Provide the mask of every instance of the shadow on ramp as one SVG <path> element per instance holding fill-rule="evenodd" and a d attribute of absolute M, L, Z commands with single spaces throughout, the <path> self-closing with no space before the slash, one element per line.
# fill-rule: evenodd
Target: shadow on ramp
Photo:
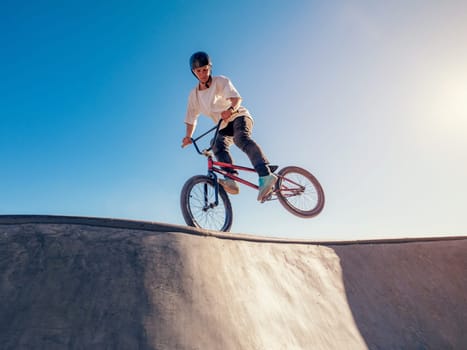
<path fill-rule="evenodd" d="M 333 247 L 340 260 L 346 296 L 356 324 L 369 349 L 467 349 L 467 239 L 384 244 L 380 243 Z"/>

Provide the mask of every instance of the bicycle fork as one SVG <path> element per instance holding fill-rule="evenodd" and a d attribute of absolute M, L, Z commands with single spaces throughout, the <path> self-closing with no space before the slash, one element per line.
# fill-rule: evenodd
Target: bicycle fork
<path fill-rule="evenodd" d="M 214 186 L 214 202 L 210 202 L 209 199 L 209 185 L 208 183 L 204 183 L 204 194 L 203 192 L 204 198 L 204 204 L 203 211 L 207 212 L 210 209 L 212 209 L 218 206 L 219 202 L 219 184 L 217 180 L 217 176 L 212 170 L 208 170 L 208 177 L 213 180 Z"/>

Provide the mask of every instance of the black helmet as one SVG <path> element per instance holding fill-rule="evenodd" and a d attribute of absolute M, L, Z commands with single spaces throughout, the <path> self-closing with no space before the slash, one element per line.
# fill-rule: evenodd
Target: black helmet
<path fill-rule="evenodd" d="M 202 67 L 207 65 L 211 65 L 211 61 L 209 56 L 207 53 L 203 52 L 200 51 L 193 54 L 190 58 L 190 66 L 191 70 Z"/>

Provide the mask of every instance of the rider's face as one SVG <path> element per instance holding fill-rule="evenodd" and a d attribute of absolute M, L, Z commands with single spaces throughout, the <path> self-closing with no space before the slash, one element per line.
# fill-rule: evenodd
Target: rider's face
<path fill-rule="evenodd" d="M 193 71 L 196 76 L 201 83 L 206 83 L 209 79 L 209 77 L 211 73 L 211 65 L 207 65 L 205 66 L 193 69 Z"/>

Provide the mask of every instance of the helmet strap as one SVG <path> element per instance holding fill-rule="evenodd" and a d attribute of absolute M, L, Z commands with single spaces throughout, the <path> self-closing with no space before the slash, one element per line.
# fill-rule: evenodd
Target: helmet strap
<path fill-rule="evenodd" d="M 201 83 L 200 81 L 200 85 L 202 84 L 207 88 L 209 88 L 211 84 L 212 80 L 212 75 L 210 75 L 207 81 L 205 82 L 207 83 Z"/>

